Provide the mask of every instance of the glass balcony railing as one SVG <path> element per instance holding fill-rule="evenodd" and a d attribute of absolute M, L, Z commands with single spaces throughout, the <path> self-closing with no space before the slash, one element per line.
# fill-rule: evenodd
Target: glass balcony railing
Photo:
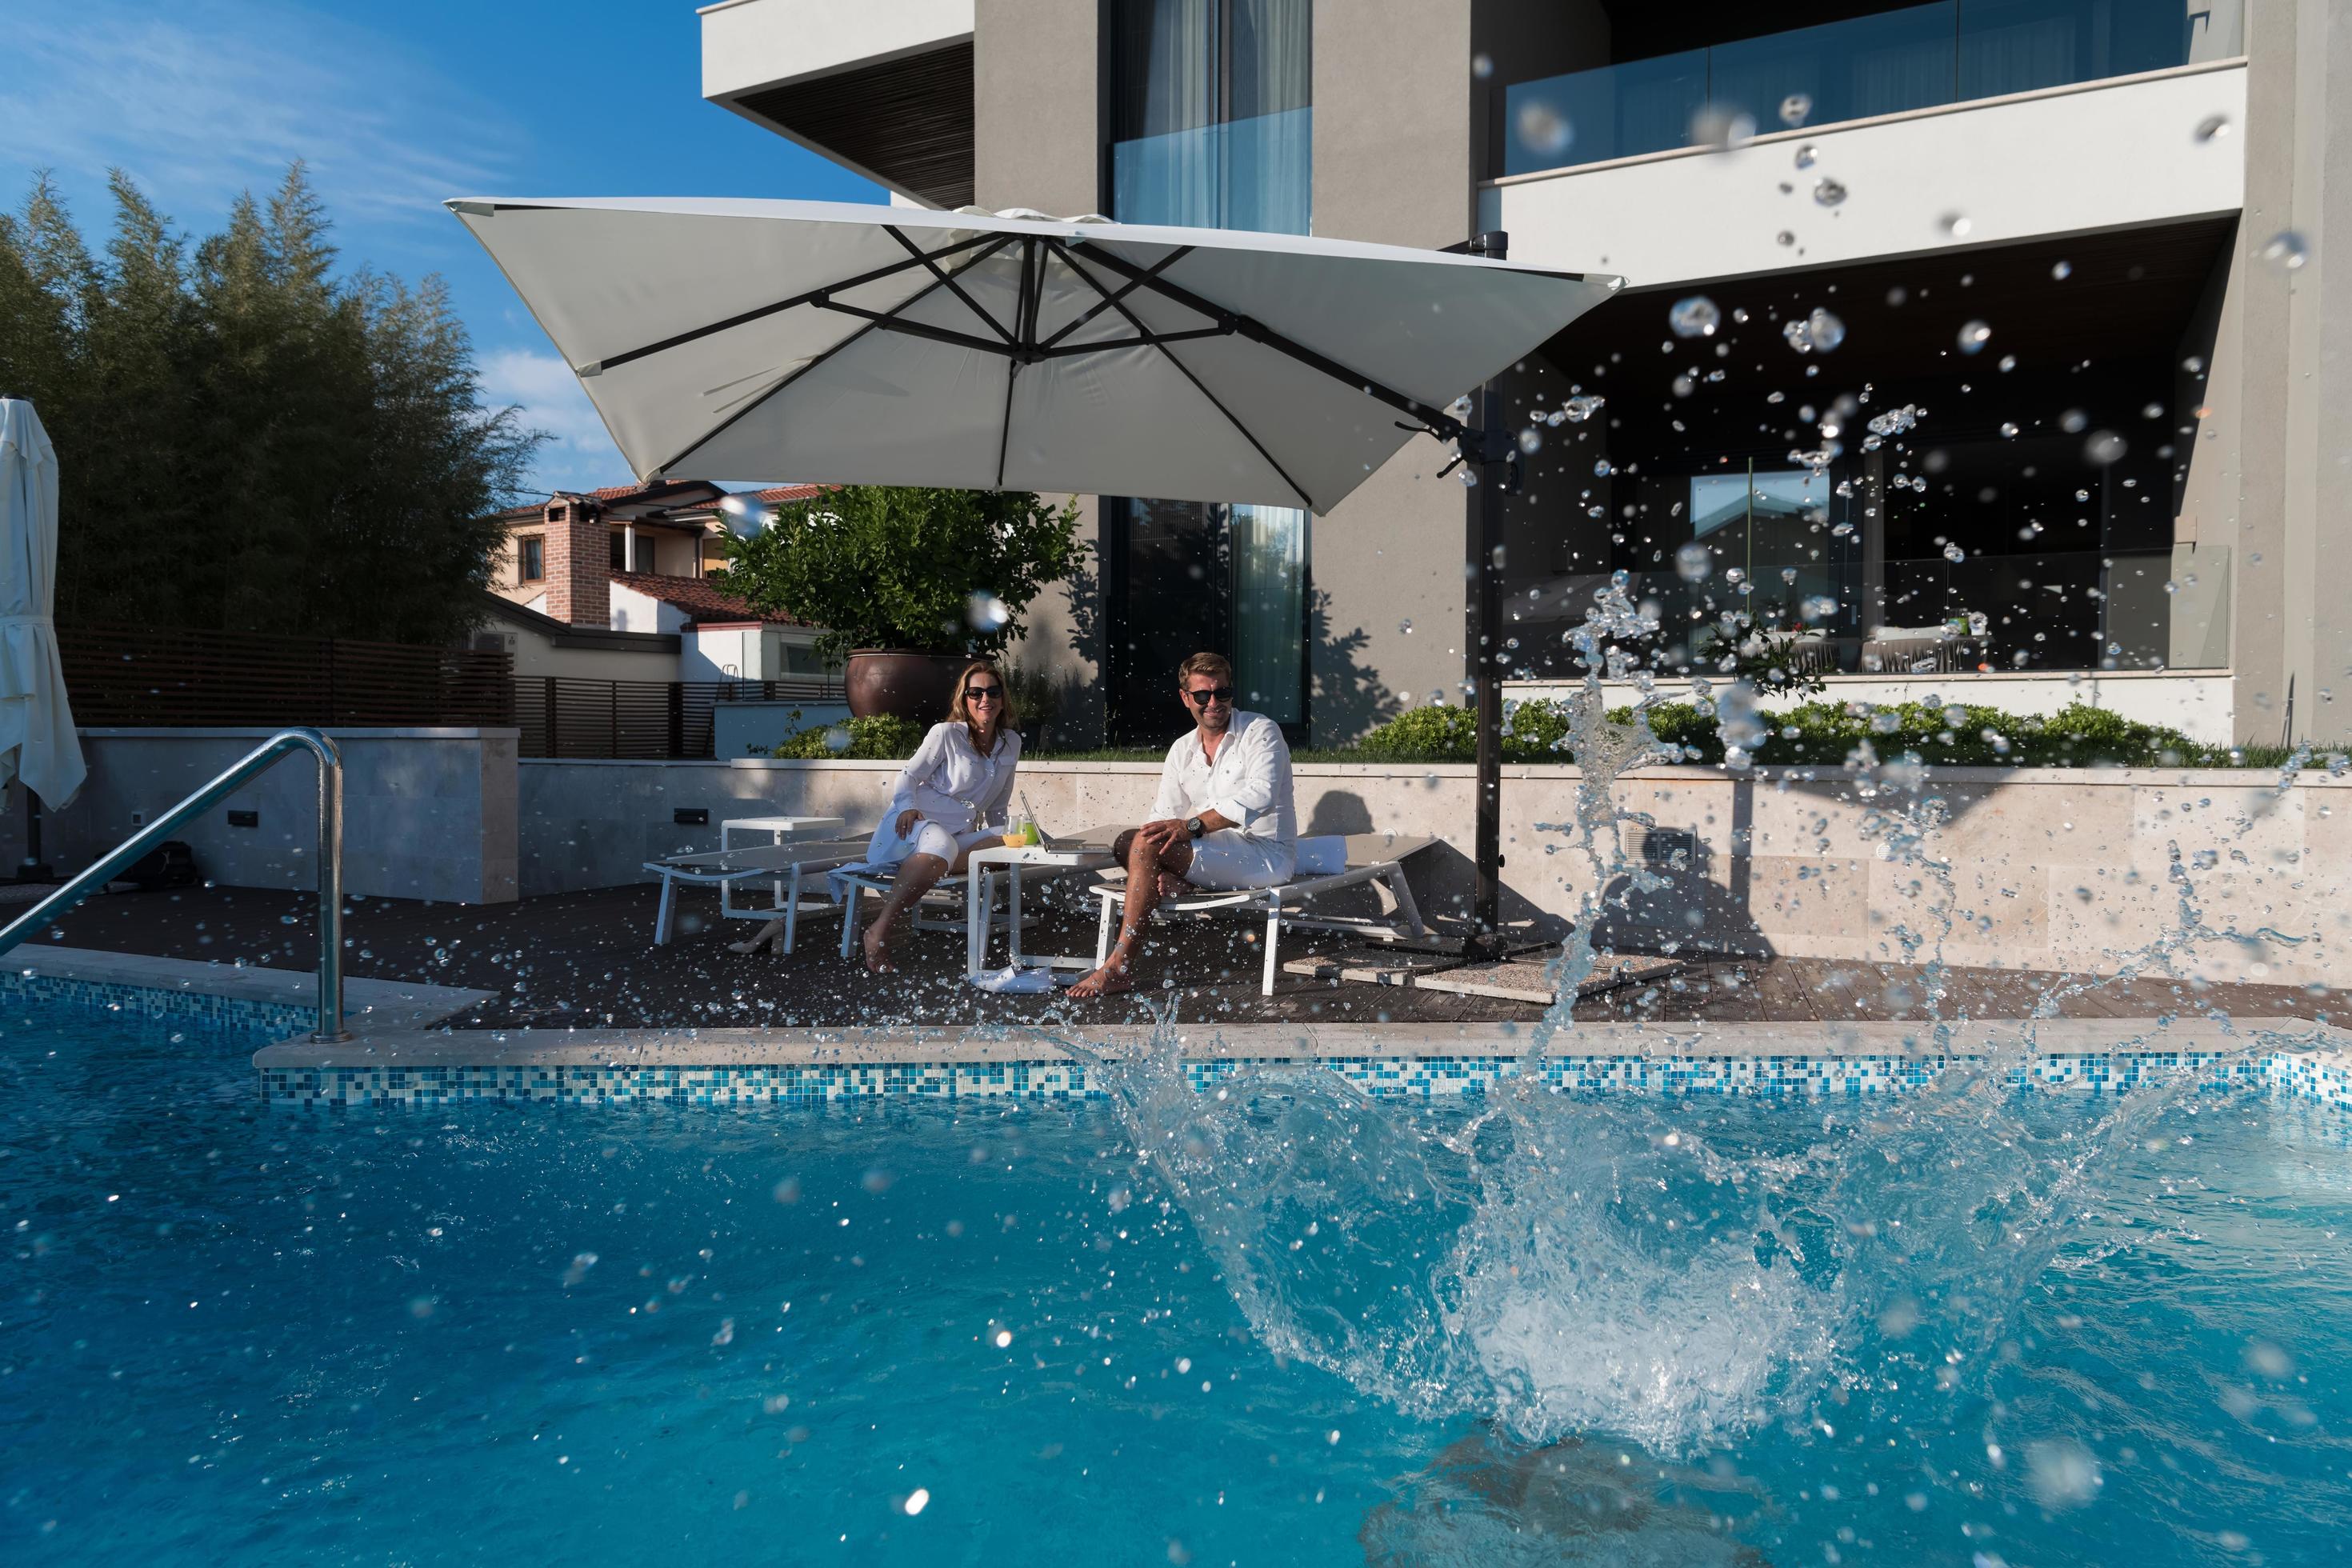
<path fill-rule="evenodd" d="M 1300 108 L 1112 144 L 1113 216 L 1121 222 L 1299 234 L 1308 233 L 1311 215 L 1312 108 Z"/>
<path fill-rule="evenodd" d="M 2193 19 L 2179 0 L 1943 0 L 1929 4 L 1512 85 L 1503 94 L 1499 174 L 1508 176 L 1699 145 L 1712 128 L 1746 119 L 1760 132 L 1823 125 L 2180 66 L 2190 60 Z"/>

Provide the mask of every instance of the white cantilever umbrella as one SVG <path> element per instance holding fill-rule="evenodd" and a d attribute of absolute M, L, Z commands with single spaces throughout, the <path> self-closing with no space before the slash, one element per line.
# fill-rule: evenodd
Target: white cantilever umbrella
<path fill-rule="evenodd" d="M 16 777 L 52 808 L 70 802 L 88 773 L 63 679 L 52 616 L 58 523 L 58 479 L 56 455 L 31 403 L 27 401 L 0 398 L 0 784 Z"/>
<path fill-rule="evenodd" d="M 1102 493 L 1330 510 L 1419 429 L 1458 438 L 1447 403 L 1523 356 L 1613 291 L 1620 281 L 1424 250 L 1309 237 L 835 204 L 746 200 L 476 200 L 449 204 L 499 264 L 581 380 L 638 477 L 667 475 Z"/>

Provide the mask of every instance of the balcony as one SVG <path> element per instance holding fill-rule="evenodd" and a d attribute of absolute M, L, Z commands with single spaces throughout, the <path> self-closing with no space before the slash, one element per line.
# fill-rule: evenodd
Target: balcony
<path fill-rule="evenodd" d="M 1313 109 L 1305 107 L 1111 144 L 1113 216 L 1122 222 L 1300 234 L 1310 232 Z"/>
<path fill-rule="evenodd" d="M 935 206 L 952 208 L 971 202 L 974 184 L 973 47 L 975 0 L 899 0 L 888 5 L 843 5 L 835 0 L 722 0 L 700 10 L 704 98 L 888 188 Z"/>
<path fill-rule="evenodd" d="M 2213 29 L 2215 8 L 2189 15 L 2179 0 L 1941 0 L 1925 5 L 1515 84 L 1499 100 L 1504 122 L 1490 143 L 1500 151 L 1499 176 L 1531 174 L 1720 142 L 1726 132 L 1810 129 L 2178 68 L 2236 54 L 2234 19 L 2223 37 Z"/>

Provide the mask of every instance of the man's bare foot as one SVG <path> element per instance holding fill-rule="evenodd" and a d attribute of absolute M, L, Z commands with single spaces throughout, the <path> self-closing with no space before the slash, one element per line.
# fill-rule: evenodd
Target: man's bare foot
<path fill-rule="evenodd" d="M 889 961 L 887 933 L 885 930 L 869 928 L 861 940 L 864 954 L 865 967 L 871 973 L 880 973 L 895 972 L 896 966 Z"/>
<path fill-rule="evenodd" d="M 1170 871 L 1162 870 L 1158 874 L 1157 891 L 1159 898 L 1163 900 L 1177 898 L 1188 890 L 1189 885 L 1181 876 Z"/>
<path fill-rule="evenodd" d="M 1123 958 L 1115 958 L 1075 983 L 1066 994 L 1073 997 L 1086 998 L 1113 995 L 1132 990 L 1134 985 Z"/>

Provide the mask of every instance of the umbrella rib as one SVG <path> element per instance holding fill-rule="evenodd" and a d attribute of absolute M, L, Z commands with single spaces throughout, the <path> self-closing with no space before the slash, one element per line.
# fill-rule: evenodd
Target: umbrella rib
<path fill-rule="evenodd" d="M 1013 345 L 948 329 L 900 319 L 895 311 L 878 312 L 826 300 L 815 301 L 817 308 L 862 319 L 880 328 L 986 353 L 1010 356 L 1016 352 Z"/>
<path fill-rule="evenodd" d="M 809 374 L 883 324 L 873 321 L 815 355 L 692 442 L 651 472 L 664 473 L 717 438 L 733 426 Z M 966 270 L 1010 243 L 1014 237 L 1003 236 L 978 255 L 967 258 L 956 270 Z"/>
<path fill-rule="evenodd" d="M 1042 342 L 1038 346 L 1042 349 L 1050 349 L 1141 286 L 1141 279 L 1126 282 L 1109 298 L 1101 301 Z M 1192 251 L 1192 246 L 1181 246 L 1174 249 L 1149 270 L 1148 276 L 1154 276 Z"/>
<path fill-rule="evenodd" d="M 990 327 L 1010 346 L 1017 341 L 1013 333 L 1009 332 L 926 252 L 894 225 L 884 225 L 884 229 L 931 272 L 940 284 L 951 291 L 963 304 Z"/>
<path fill-rule="evenodd" d="M 1359 388 L 1364 393 L 1429 425 L 1442 438 L 1453 433 L 1447 427 L 1454 425 L 1450 416 L 1286 337 L 1251 318 L 1227 310 L 1113 253 L 1099 244 L 1090 245 L 1088 255 L 1135 284 L 1214 319 L 1234 321 L 1236 331 L 1339 382 Z M 1081 244 L 1091 237 L 1080 236 Z"/>
<path fill-rule="evenodd" d="M 1165 342 L 1121 301 L 1118 300 L 1057 241 L 1048 237 L 1045 243 L 1075 272 L 1118 311 L 1143 341 L 1155 347 L 1236 430 L 1300 500 L 1308 511 L 1317 510 L 1311 499 L 1244 424 L 1233 414 Z M 1212 309 L 1203 312 L 1220 320 L 1225 313 Z"/>
<path fill-rule="evenodd" d="M 814 301 L 829 294 L 858 287 L 910 269 L 919 264 L 917 258 L 892 264 L 714 322 L 602 360 L 597 368 L 608 371 L 637 360 Z M 957 255 L 974 247 L 988 246 L 983 257 L 1009 244 L 1012 237 L 982 235 L 919 257 L 922 261 Z"/>

